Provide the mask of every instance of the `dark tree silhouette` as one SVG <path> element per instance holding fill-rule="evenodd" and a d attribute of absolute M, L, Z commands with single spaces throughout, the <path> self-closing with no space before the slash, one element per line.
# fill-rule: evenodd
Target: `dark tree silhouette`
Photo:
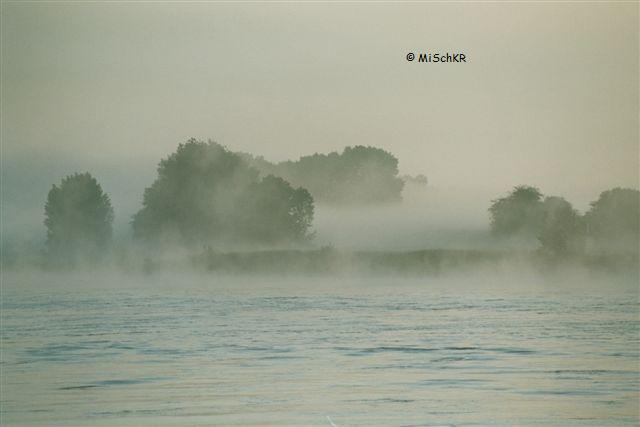
<path fill-rule="evenodd" d="M 281 177 L 294 185 L 298 185 L 308 189 L 316 200 L 332 204 L 374 204 L 400 201 L 404 182 L 398 175 L 398 160 L 391 154 L 379 148 L 359 146 L 345 148 L 342 153 L 332 152 L 328 154 L 316 154 L 301 157 L 298 161 L 287 161 L 275 164 L 267 161 L 261 157 L 254 157 L 248 154 L 241 155 L 264 176 L 272 174 Z"/>
<path fill-rule="evenodd" d="M 281 241 L 297 241 L 310 239 L 313 235 L 308 233 L 312 223 L 314 211 L 313 199 L 308 191 L 302 188 L 294 189 L 288 182 L 281 178 L 269 175 L 259 182 L 251 185 L 245 196 L 239 213 L 240 217 L 240 231 L 248 239 L 274 243 Z"/>
<path fill-rule="evenodd" d="M 598 250 L 605 251 L 638 253 L 640 238 L 640 192 L 634 189 L 622 188 L 615 188 L 601 193 L 597 201 L 591 203 L 591 209 L 585 214 L 586 232 Z"/>
<path fill-rule="evenodd" d="M 541 207 L 542 214 L 541 227 L 538 237 L 544 251 L 554 255 L 563 255 L 580 250 L 581 225 L 580 216 L 570 203 L 562 197 L 546 197 Z"/>
<path fill-rule="evenodd" d="M 568 201 L 560 197 L 547 197 L 542 201 L 543 196 L 537 188 L 526 186 L 518 186 L 505 197 L 493 201 L 489 209 L 491 216 L 491 228 L 494 234 L 504 236 L 537 237 L 544 252 L 555 255 L 577 254 L 581 253 L 603 255 L 629 254 L 637 256 L 640 251 L 640 191 L 634 189 L 616 188 L 601 193 L 597 201 L 591 203 L 591 208 L 586 214 L 581 216 Z"/>
<path fill-rule="evenodd" d="M 88 260 L 97 258 L 110 242 L 112 235 L 113 210 L 108 195 L 104 193 L 98 182 L 88 173 L 76 173 L 64 178 L 58 188 L 55 184 L 49 192 L 45 207 L 45 225 L 47 229 L 47 247 L 50 255 L 59 260 L 64 259 L 74 261 L 82 259 Z"/>
<path fill-rule="evenodd" d="M 489 209 L 491 220 L 491 229 L 494 234 L 504 236 L 508 236 L 519 235 L 525 237 L 532 237 L 537 236 L 540 231 L 543 217 L 542 212 L 542 194 L 537 188 L 529 186 L 517 186 L 505 197 L 493 201 Z"/>
<path fill-rule="evenodd" d="M 207 244 L 217 242 L 270 242 L 278 240 L 299 240 L 309 237 L 308 231 L 313 217 L 313 200 L 302 197 L 306 190 L 292 188 L 287 182 L 269 177 L 259 181 L 257 170 L 247 164 L 242 157 L 213 142 L 204 143 L 193 139 L 184 144 L 180 144 L 176 152 L 160 162 L 158 169 L 158 177 L 152 185 L 145 190 L 142 209 L 133 217 L 134 237 L 145 239 L 167 239 L 172 242 L 191 244 Z"/>
<path fill-rule="evenodd" d="M 231 228 L 231 218 L 238 189 L 243 189 L 257 179 L 257 172 L 246 166 L 240 158 L 216 143 L 203 143 L 192 139 L 178 147 L 177 151 L 161 161 L 158 168 L 158 177 L 152 185 L 144 191 L 143 208 L 133 217 L 134 236 L 138 238 L 163 238 L 207 242 L 220 237 Z"/>

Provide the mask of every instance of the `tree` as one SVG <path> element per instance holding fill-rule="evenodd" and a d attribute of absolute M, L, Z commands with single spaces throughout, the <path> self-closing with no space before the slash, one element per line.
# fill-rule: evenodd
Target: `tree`
<path fill-rule="evenodd" d="M 538 237 L 544 251 L 554 255 L 562 255 L 579 250 L 580 224 L 580 217 L 577 212 L 568 201 L 560 197 L 546 197 L 541 207 L 542 214 L 541 227 Z"/>
<path fill-rule="evenodd" d="M 270 175 L 253 184 L 245 194 L 244 201 L 241 206 L 240 213 L 241 217 L 239 222 L 241 231 L 246 237 L 257 241 L 273 243 L 281 241 L 302 241 L 310 239 L 313 235 L 308 232 L 312 223 L 314 211 L 313 199 L 308 191 L 303 188 L 294 189 L 288 182 L 281 178 Z"/>
<path fill-rule="evenodd" d="M 49 192 L 45 206 L 45 225 L 47 229 L 47 247 L 50 255 L 59 260 L 65 259 L 72 262 L 81 258 L 94 259 L 102 253 L 112 238 L 112 225 L 114 214 L 108 195 L 104 193 L 98 182 L 88 173 L 76 173 L 64 178 L 59 187 L 54 184 Z"/>
<path fill-rule="evenodd" d="M 537 236 L 541 228 L 542 220 L 542 194 L 537 188 L 529 186 L 517 186 L 505 197 L 493 201 L 489 209 L 491 220 L 491 230 L 495 235 L 504 236 L 513 236 L 532 237 Z"/>
<path fill-rule="evenodd" d="M 335 152 L 305 156 L 296 161 L 287 161 L 273 164 L 260 157 L 254 157 L 248 154 L 241 154 L 251 165 L 258 169 L 263 176 L 270 175 L 278 176 L 295 185 L 307 188 L 316 200 L 331 204 L 376 204 L 400 201 L 404 182 L 398 175 L 398 160 L 390 153 L 375 147 L 356 146 L 345 148 L 341 153 Z"/>
<path fill-rule="evenodd" d="M 278 240 L 298 240 L 309 236 L 308 232 L 313 218 L 313 199 L 304 198 L 306 190 L 293 188 L 285 181 L 269 177 L 259 180 L 257 170 L 250 166 L 242 157 L 211 141 L 205 143 L 192 139 L 184 144 L 180 144 L 176 152 L 160 162 L 158 169 L 158 177 L 152 185 L 145 190 L 142 209 L 134 216 L 132 223 L 135 237 L 148 240 L 165 239 L 187 245 L 238 242 L 270 242 Z"/>
<path fill-rule="evenodd" d="M 624 188 L 615 188 L 601 193 L 597 201 L 591 203 L 590 209 L 585 215 L 587 234 L 599 251 L 638 253 L 640 241 L 640 192 L 634 189 Z"/>
<path fill-rule="evenodd" d="M 250 168 L 238 157 L 220 145 L 212 142 L 206 143 L 191 139 L 187 143 L 179 145 L 177 151 L 161 161 L 158 168 L 158 177 L 151 186 L 145 190 L 143 198 L 143 207 L 133 218 L 133 229 L 135 238 L 152 239 L 162 237 L 192 242 L 208 242 L 223 235 L 225 231 L 230 229 L 234 204 L 238 189 L 243 189 L 257 179 L 257 171 Z"/>

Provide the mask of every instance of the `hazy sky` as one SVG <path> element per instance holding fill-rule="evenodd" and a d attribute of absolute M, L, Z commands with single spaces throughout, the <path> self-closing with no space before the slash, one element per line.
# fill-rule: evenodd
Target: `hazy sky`
<path fill-rule="evenodd" d="M 425 173 L 433 185 L 504 190 L 521 183 L 537 185 L 546 193 L 564 195 L 578 202 L 594 199 L 602 190 L 616 186 L 638 186 L 639 151 L 638 64 L 638 3 L 354 3 L 348 4 L 296 3 L 16 3 L 2 2 L 2 121 L 3 167 L 27 171 L 29 164 L 62 173 L 77 165 L 103 165 L 102 174 L 154 176 L 153 165 L 188 137 L 212 138 L 230 147 L 278 160 L 360 144 L 382 147 L 398 156 L 402 173 Z M 407 52 L 465 52 L 467 64 L 424 64 L 405 60 Z M 124 188 L 108 188 L 115 195 Z M 151 182 L 135 183 L 142 189 Z M 52 182 L 45 182 L 44 194 Z"/>

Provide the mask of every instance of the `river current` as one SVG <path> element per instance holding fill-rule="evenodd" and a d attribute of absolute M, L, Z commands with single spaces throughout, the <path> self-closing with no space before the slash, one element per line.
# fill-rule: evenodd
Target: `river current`
<path fill-rule="evenodd" d="M 584 287 L 574 279 L 463 277 L 412 279 L 376 278 L 235 278 L 214 276 L 83 274 L 64 275 L 4 274 L 2 293 L 2 375 L 1 420 L 3 426 L 116 426 L 307 425 L 329 426 L 414 425 L 639 425 L 640 326 L 637 284 L 597 278 Z"/>

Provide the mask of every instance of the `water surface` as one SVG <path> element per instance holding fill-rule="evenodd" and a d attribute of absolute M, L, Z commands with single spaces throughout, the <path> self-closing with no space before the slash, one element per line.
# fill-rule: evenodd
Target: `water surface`
<path fill-rule="evenodd" d="M 588 287 L 558 279 L 512 282 L 488 278 L 372 279 L 232 278 L 174 275 L 52 275 L 4 274 L 2 298 L 2 426 L 83 426 L 338 425 L 639 425 L 639 341 L 638 292 L 636 286 L 599 279 Z"/>

